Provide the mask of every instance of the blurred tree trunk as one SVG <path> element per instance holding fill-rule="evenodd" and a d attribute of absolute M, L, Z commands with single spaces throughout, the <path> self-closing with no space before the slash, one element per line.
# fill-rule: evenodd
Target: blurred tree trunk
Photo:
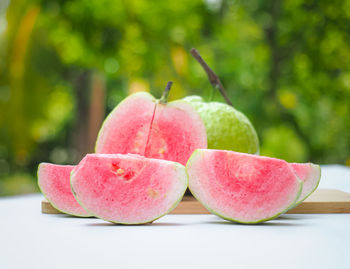
<path fill-rule="evenodd" d="M 72 136 L 73 138 L 73 146 L 77 151 L 75 163 L 79 162 L 85 154 L 94 152 L 94 147 L 96 138 L 104 117 L 105 103 L 105 82 L 103 76 L 97 73 L 93 73 L 90 69 L 80 74 L 77 78 L 75 83 L 76 97 L 76 118 Z"/>
<path fill-rule="evenodd" d="M 105 79 L 103 75 L 99 73 L 95 72 L 92 77 L 91 90 L 91 97 L 89 114 L 88 137 L 88 144 L 89 152 L 94 152 L 95 143 L 97 138 L 98 132 L 104 119 L 105 105 L 105 94 L 106 96 L 105 90 L 106 86 L 105 85 Z"/>

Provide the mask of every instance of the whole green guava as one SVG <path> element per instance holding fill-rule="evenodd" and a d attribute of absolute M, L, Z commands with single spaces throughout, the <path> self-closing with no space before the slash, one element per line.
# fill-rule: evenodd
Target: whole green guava
<path fill-rule="evenodd" d="M 242 153 L 259 154 L 259 142 L 257 134 L 253 126 L 247 117 L 242 113 L 231 106 L 220 102 L 206 102 L 199 96 L 189 96 L 182 99 L 189 102 L 196 110 L 200 115 L 206 128 L 208 144 L 208 149 L 216 149 L 237 151 Z"/>

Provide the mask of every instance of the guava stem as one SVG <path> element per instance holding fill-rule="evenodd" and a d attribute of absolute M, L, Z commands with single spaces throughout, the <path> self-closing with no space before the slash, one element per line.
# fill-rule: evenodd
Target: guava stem
<path fill-rule="evenodd" d="M 168 81 L 166 86 L 160 99 L 159 98 L 159 103 L 164 104 L 166 104 L 168 102 L 168 98 L 171 87 L 173 83 L 172 81 Z"/>
<path fill-rule="evenodd" d="M 208 100 L 209 102 L 213 101 L 216 90 L 216 89 L 213 88 L 210 92 L 209 99 Z"/>
<path fill-rule="evenodd" d="M 232 106 L 234 106 L 233 105 L 226 92 L 219 78 L 216 74 L 208 65 L 201 56 L 199 52 L 194 48 L 193 47 L 190 51 L 192 56 L 196 59 L 205 71 L 211 84 L 215 90 L 216 89 L 219 90 L 224 99 L 225 99 L 226 103 Z"/>

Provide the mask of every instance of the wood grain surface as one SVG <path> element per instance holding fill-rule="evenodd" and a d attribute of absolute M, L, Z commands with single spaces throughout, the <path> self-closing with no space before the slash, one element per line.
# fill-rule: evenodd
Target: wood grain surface
<path fill-rule="evenodd" d="M 318 189 L 311 195 L 300 205 L 288 211 L 287 214 L 315 214 L 338 213 L 350 213 L 350 193 L 345 192 L 333 189 Z M 210 214 L 210 212 L 197 201 L 194 197 L 190 196 L 185 196 L 178 206 L 169 214 Z M 41 206 L 42 213 L 47 214 L 60 214 L 61 212 L 54 208 L 47 200 L 43 200 Z"/>

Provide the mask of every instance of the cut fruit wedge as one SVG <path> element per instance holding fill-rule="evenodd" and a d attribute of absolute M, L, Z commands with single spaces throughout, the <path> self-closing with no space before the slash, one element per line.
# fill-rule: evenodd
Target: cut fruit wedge
<path fill-rule="evenodd" d="M 290 163 L 291 167 L 292 167 L 296 174 L 303 183 L 303 187 L 302 192 L 295 205 L 293 206 L 297 206 L 299 204 L 312 194 L 317 188 L 319 184 L 321 176 L 321 170 L 319 165 L 317 165 L 310 163 Z"/>
<path fill-rule="evenodd" d="M 303 184 L 298 178 L 288 163 L 282 160 L 237 152 L 220 150 L 198 149 L 193 154 L 189 160 L 186 167 L 189 177 L 189 188 L 193 195 L 211 212 L 227 220 L 243 223 L 258 223 L 272 219 L 287 211 L 298 199 L 301 193 Z"/>
<path fill-rule="evenodd" d="M 123 224 L 142 224 L 151 222 L 171 211 L 181 200 L 184 194 L 188 184 L 188 180 L 185 167 L 178 163 L 162 160 L 146 158 L 142 156 L 133 154 L 88 154 L 73 171 L 71 177 L 71 186 L 74 194 L 78 202 L 87 210 L 97 217 L 111 222 Z"/>
<path fill-rule="evenodd" d="M 73 195 L 70 186 L 70 173 L 76 167 L 71 165 L 58 165 L 47 163 L 40 163 L 38 170 L 38 184 L 41 191 L 45 197 L 51 204 L 54 207 L 61 212 L 64 213 L 76 216 L 85 217 L 93 216 L 82 208 Z"/>
<path fill-rule="evenodd" d="M 107 153 L 111 154 L 120 153 L 124 154 L 128 153 L 139 154 L 151 158 L 163 159 L 178 162 L 184 165 L 195 149 L 200 148 L 207 148 L 207 138 L 204 124 L 200 116 L 188 102 L 184 101 L 175 101 L 167 103 L 162 103 L 147 92 L 140 92 L 129 96 L 120 103 L 110 114 L 105 121 L 99 133 L 96 143 L 95 153 Z"/>

